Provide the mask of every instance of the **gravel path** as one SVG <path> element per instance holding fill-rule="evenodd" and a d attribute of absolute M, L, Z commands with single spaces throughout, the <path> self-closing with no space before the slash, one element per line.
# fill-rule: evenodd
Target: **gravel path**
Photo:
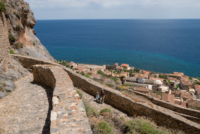
<path fill-rule="evenodd" d="M 45 91 L 51 91 L 47 89 L 49 88 L 43 87 L 41 86 L 33 83 L 33 77 L 34 76 L 30 75 L 24 78 L 23 78 L 16 82 L 16 87 L 15 91 L 0 101 L 0 130 L 1 132 L 3 128 L 2 134 L 39 134 L 43 133 L 44 134 L 48 133 L 49 129 L 49 118 L 47 117 L 49 113 L 48 114 L 49 108 L 49 102 L 47 96 L 47 92 Z"/>

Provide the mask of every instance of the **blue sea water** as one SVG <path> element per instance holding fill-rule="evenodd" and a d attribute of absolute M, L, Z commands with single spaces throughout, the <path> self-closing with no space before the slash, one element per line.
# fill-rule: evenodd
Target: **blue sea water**
<path fill-rule="evenodd" d="M 169 73 L 176 71 L 183 72 L 187 75 L 195 77 L 200 77 L 200 20 L 38 20 L 35 28 L 37 35 L 43 44 L 54 58 L 58 60 L 62 60 L 73 61 L 77 63 L 82 63 L 102 65 L 107 64 L 113 65 L 115 63 L 127 63 L 137 68 L 148 70 L 156 72 Z"/>

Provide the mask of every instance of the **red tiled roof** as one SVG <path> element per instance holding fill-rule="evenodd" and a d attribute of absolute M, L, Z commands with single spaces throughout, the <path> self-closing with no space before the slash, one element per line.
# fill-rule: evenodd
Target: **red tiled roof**
<path fill-rule="evenodd" d="M 144 73 L 142 74 L 149 75 L 150 72 L 148 71 L 141 71 Z"/>
<path fill-rule="evenodd" d="M 121 67 L 127 67 L 128 69 L 129 65 L 130 64 L 121 64 Z"/>
<path fill-rule="evenodd" d="M 181 83 L 185 86 L 192 86 L 193 85 L 191 81 L 190 83 L 190 81 L 185 79 L 181 79 Z"/>

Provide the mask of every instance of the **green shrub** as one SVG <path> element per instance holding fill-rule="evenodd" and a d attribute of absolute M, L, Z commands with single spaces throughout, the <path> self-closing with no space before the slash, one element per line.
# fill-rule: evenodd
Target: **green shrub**
<path fill-rule="evenodd" d="M 162 96 L 162 93 L 155 93 L 158 95 Z"/>
<path fill-rule="evenodd" d="M 124 86 L 132 86 L 129 84 L 124 84 Z"/>
<path fill-rule="evenodd" d="M 83 100 L 83 103 L 85 107 L 85 109 L 87 116 L 91 116 L 91 115 L 95 116 L 98 115 L 97 112 L 97 110 L 91 107 L 85 102 Z"/>
<path fill-rule="evenodd" d="M 119 79 L 116 77 L 110 77 L 110 79 L 114 80 L 115 82 Z"/>
<path fill-rule="evenodd" d="M 159 75 L 159 78 L 167 79 L 168 78 L 164 75 Z"/>
<path fill-rule="evenodd" d="M 84 74 L 85 77 L 92 79 L 89 74 Z"/>
<path fill-rule="evenodd" d="M 134 72 L 135 72 L 139 73 L 140 71 L 140 69 L 136 68 L 135 67 Z"/>
<path fill-rule="evenodd" d="M 19 31 L 20 31 L 22 27 L 20 27 L 22 26 L 18 24 L 17 26 L 16 24 L 16 30 Z"/>
<path fill-rule="evenodd" d="M 123 80 L 125 77 L 126 76 L 121 76 L 120 78 L 122 82 Z"/>
<path fill-rule="evenodd" d="M 170 84 L 170 80 L 167 80 L 168 84 Z"/>
<path fill-rule="evenodd" d="M 16 43 L 15 45 L 17 49 L 22 48 L 23 48 L 23 44 L 19 43 Z"/>
<path fill-rule="evenodd" d="M 10 54 L 15 54 L 14 50 L 10 49 Z"/>
<path fill-rule="evenodd" d="M 20 14 L 18 12 L 14 11 L 14 13 L 19 20 L 20 18 Z"/>
<path fill-rule="evenodd" d="M 192 77 L 189 77 L 189 80 L 193 80 Z"/>
<path fill-rule="evenodd" d="M 178 90 L 179 89 L 179 85 L 176 85 L 175 90 Z"/>
<path fill-rule="evenodd" d="M 200 78 L 196 78 L 199 80 L 200 82 Z"/>
<path fill-rule="evenodd" d="M 99 114 L 101 114 L 105 112 L 107 112 L 111 113 L 111 110 L 107 108 L 100 110 Z"/>
<path fill-rule="evenodd" d="M 106 76 L 106 74 L 103 74 L 105 73 L 100 70 L 98 70 L 97 73 L 101 75 Z"/>
<path fill-rule="evenodd" d="M 195 86 L 196 84 L 200 85 L 200 82 L 195 82 Z"/>
<path fill-rule="evenodd" d="M 115 86 L 111 84 L 106 84 L 106 86 L 111 87 Z"/>
<path fill-rule="evenodd" d="M 2 1 L 0 1 L 0 12 L 4 12 L 5 14 L 6 10 L 6 6 L 4 2 Z"/>
<path fill-rule="evenodd" d="M 16 40 L 16 38 L 11 34 L 9 34 L 9 41 L 11 42 L 15 42 Z"/>
<path fill-rule="evenodd" d="M 117 82 L 116 82 L 117 85 L 121 84 Z"/>
<path fill-rule="evenodd" d="M 134 119 L 129 121 L 124 124 L 124 126 L 127 132 L 127 134 L 134 134 L 136 132 L 140 134 L 169 134 L 171 133 L 166 130 L 162 130 L 162 129 L 157 127 L 155 123 L 150 121 L 151 120 L 147 120 L 142 118 L 136 118 Z"/>
<path fill-rule="evenodd" d="M 101 133 L 102 134 L 112 134 L 112 130 L 109 124 L 105 122 L 104 123 L 103 121 L 99 123 L 97 129 L 98 127 L 98 129 Z"/>
<path fill-rule="evenodd" d="M 82 93 L 80 91 L 76 90 L 80 97 L 82 100 Z"/>

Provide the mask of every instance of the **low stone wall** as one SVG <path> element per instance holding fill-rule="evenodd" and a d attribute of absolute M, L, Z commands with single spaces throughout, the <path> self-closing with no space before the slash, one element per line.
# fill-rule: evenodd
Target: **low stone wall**
<path fill-rule="evenodd" d="M 135 91 L 133 92 L 135 93 L 146 98 L 151 101 L 151 102 L 155 104 L 166 108 L 174 111 L 180 113 L 192 116 L 199 118 L 200 118 L 200 113 L 199 111 L 186 108 L 170 103 L 169 103 L 165 101 L 156 99 L 157 98 L 152 97 L 149 95 L 145 94 Z"/>
<path fill-rule="evenodd" d="M 50 118 L 51 122 L 50 131 L 53 134 L 53 133 L 58 134 L 58 133 L 63 134 L 72 134 L 70 133 L 79 134 L 92 134 L 92 132 L 90 128 L 89 121 L 86 115 L 85 109 L 83 103 L 75 89 L 71 80 L 68 75 L 61 67 L 49 65 L 35 65 L 34 67 L 33 65 L 33 70 L 34 82 L 40 83 L 50 87 L 53 91 L 53 95 L 52 102 L 53 109 L 51 111 Z"/>
<path fill-rule="evenodd" d="M 50 65 L 55 63 L 47 61 L 46 61 L 38 59 L 31 57 L 26 58 L 28 57 L 26 56 L 25 56 L 14 54 L 15 55 L 10 55 L 15 59 L 16 59 L 21 63 L 23 67 L 29 69 L 34 65 L 42 65 L 47 64 L 48 65 L 49 64 Z"/>
<path fill-rule="evenodd" d="M 80 88 L 86 92 L 92 95 L 96 95 L 96 92 L 99 92 L 102 88 L 106 90 L 106 95 L 105 102 L 122 111 L 132 116 L 145 116 L 150 118 L 154 121 L 155 121 L 157 125 L 172 129 L 178 129 L 184 131 L 185 133 L 192 134 L 199 134 L 200 132 L 200 125 L 189 120 L 181 116 L 176 114 L 171 110 L 166 109 L 156 105 L 148 103 L 149 102 L 140 101 L 136 99 L 135 100 L 131 99 L 128 95 L 126 96 L 121 93 L 120 92 L 107 87 L 98 83 L 79 74 L 77 74 L 70 69 L 63 67 L 63 68 L 69 75 L 73 82 L 74 86 Z M 29 57 L 23 57 L 23 59 L 21 63 L 22 65 L 25 64 L 26 60 L 29 60 Z M 188 110 L 191 112 L 195 112 L 198 116 L 199 112 L 194 110 L 193 110 Z M 50 63 L 49 64 L 57 65 L 58 64 L 48 62 Z M 29 63 L 29 68 L 31 64 L 32 66 L 33 64 L 34 63 Z M 41 60 L 35 59 L 37 60 L 37 62 Z M 182 112 L 181 110 L 180 113 Z"/>

